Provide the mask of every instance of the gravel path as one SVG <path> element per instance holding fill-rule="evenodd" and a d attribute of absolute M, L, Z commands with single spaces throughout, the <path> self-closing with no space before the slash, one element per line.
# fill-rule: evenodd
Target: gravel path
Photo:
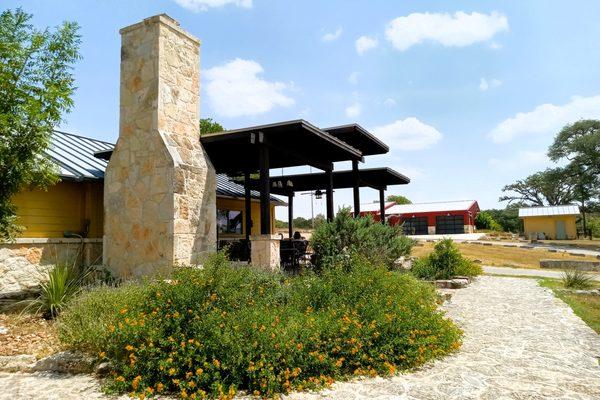
<path fill-rule="evenodd" d="M 288 399 L 464 399 L 600 399 L 600 393 L 600 337 L 573 314 L 570 308 L 554 297 L 549 290 L 539 287 L 535 280 L 515 278 L 484 276 L 467 288 L 455 292 L 450 303 L 445 306 L 449 314 L 465 331 L 464 345 L 459 352 L 416 372 L 387 379 L 379 378 L 337 383 L 331 388 L 318 393 L 293 393 Z M 4 374 L 0 375 L 0 399 L 102 399 L 97 382 L 88 376 L 64 376 L 48 374 Z"/>

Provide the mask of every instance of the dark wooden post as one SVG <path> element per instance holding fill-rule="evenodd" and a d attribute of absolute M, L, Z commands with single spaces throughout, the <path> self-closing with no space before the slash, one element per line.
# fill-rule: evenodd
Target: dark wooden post
<path fill-rule="evenodd" d="M 294 194 L 292 191 L 288 196 L 288 230 L 289 238 L 293 238 L 293 204 Z"/>
<path fill-rule="evenodd" d="M 353 188 L 354 212 L 354 217 L 357 218 L 360 216 L 360 179 L 358 165 L 358 161 L 353 159 L 352 164 L 352 169 L 354 177 Z"/>
<path fill-rule="evenodd" d="M 260 191 L 260 230 L 261 234 L 271 234 L 270 202 L 270 187 L 269 164 L 269 151 L 268 147 L 261 143 L 259 153 L 259 173 L 260 185 L 259 183 Z"/>
<path fill-rule="evenodd" d="M 251 235 L 252 222 L 251 209 L 251 197 L 250 176 L 250 172 L 246 170 L 244 176 L 245 198 L 245 232 L 246 240 L 249 240 Z"/>
<path fill-rule="evenodd" d="M 334 217 L 333 193 L 333 176 L 332 169 L 328 169 L 326 172 L 327 179 L 326 194 L 326 212 L 328 221 L 332 221 Z"/>
<path fill-rule="evenodd" d="M 379 189 L 380 212 L 381 222 L 383 224 L 385 224 L 385 189 L 381 188 L 382 189 Z"/>

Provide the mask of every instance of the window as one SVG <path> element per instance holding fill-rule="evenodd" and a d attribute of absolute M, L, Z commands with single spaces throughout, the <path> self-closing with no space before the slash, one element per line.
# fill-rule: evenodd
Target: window
<path fill-rule="evenodd" d="M 225 210 L 217 209 L 217 228 L 218 234 L 242 234 L 242 212 L 235 210 Z"/>

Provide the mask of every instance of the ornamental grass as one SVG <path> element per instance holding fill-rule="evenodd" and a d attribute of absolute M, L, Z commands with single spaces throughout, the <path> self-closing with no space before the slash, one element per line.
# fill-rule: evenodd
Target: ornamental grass
<path fill-rule="evenodd" d="M 59 318 L 59 336 L 66 345 L 93 354 L 111 363 L 113 369 L 106 389 L 111 392 L 128 393 L 142 397 L 170 393 L 185 398 L 230 398 L 240 391 L 262 397 L 270 397 L 295 390 L 313 389 L 354 376 L 385 376 L 416 367 L 432 359 L 446 355 L 459 347 L 461 331 L 437 309 L 435 291 L 427 284 L 421 283 L 411 276 L 388 271 L 385 266 L 378 267 L 362 259 L 353 259 L 352 268 L 329 268 L 320 274 L 308 273 L 291 277 L 264 273 L 248 268 L 232 267 L 222 253 L 206 262 L 203 269 L 183 268 L 176 270 L 169 280 L 124 285 L 118 288 L 98 288 L 82 294 Z"/>

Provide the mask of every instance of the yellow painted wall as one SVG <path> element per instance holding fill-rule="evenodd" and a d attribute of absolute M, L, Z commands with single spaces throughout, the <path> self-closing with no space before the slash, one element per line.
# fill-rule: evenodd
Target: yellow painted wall
<path fill-rule="evenodd" d="M 51 187 L 47 191 L 39 190 L 30 190 L 24 191 L 15 196 L 13 200 L 17 208 L 18 223 L 26 228 L 20 237 L 35 238 L 51 238 L 63 237 L 66 230 L 81 234 L 86 219 L 90 221 L 89 238 L 101 238 L 103 234 L 103 182 L 71 182 L 63 181 Z M 244 212 L 244 199 L 238 199 L 217 197 L 217 207 L 221 209 L 238 210 Z M 260 209 L 258 201 L 252 201 L 252 217 L 253 223 L 252 234 L 260 234 Z M 275 211 L 275 206 L 271 203 L 271 230 L 274 231 Z M 243 217 L 242 235 L 220 235 L 220 237 L 243 237 L 245 232 L 245 217 Z"/>
<path fill-rule="evenodd" d="M 30 238 L 63 237 L 65 230 L 80 234 L 84 228 L 84 221 L 89 219 L 90 223 L 88 237 L 93 238 L 102 237 L 103 225 L 103 184 L 99 182 L 73 182 L 63 181 L 45 190 L 26 190 L 16 195 L 12 200 L 17 207 L 18 223 L 27 229 L 20 236 Z"/>
<path fill-rule="evenodd" d="M 556 239 L 556 222 L 561 220 L 565 222 L 565 230 L 568 239 L 575 239 L 577 235 L 576 226 L 576 215 L 568 215 L 566 216 L 550 216 L 528 217 L 523 217 L 525 237 L 529 237 L 530 233 L 544 233 L 547 239 Z"/>
<path fill-rule="evenodd" d="M 217 208 L 223 210 L 233 210 L 242 211 L 242 235 L 226 234 L 219 234 L 219 237 L 245 237 L 245 215 L 244 217 L 245 204 L 244 199 L 217 197 Z M 252 234 L 256 235 L 260 234 L 260 205 L 259 201 L 252 201 L 251 214 L 253 223 L 252 228 Z M 271 205 L 271 232 L 274 232 L 275 210 L 273 202 Z"/>

